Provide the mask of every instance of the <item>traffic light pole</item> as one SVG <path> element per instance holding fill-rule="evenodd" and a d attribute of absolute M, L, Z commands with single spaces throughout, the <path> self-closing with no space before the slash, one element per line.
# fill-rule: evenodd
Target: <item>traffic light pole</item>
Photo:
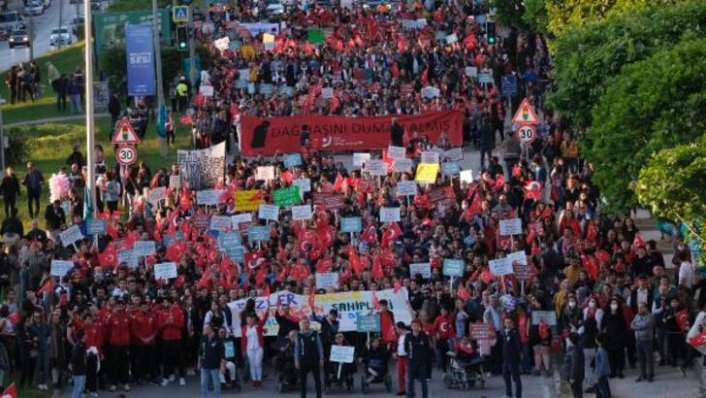
<path fill-rule="evenodd" d="M 194 33 L 193 24 L 193 13 L 194 9 L 193 5 L 189 5 L 188 20 L 188 32 L 189 54 L 189 76 L 191 84 L 191 89 L 194 90 L 196 83 L 196 76 L 195 53 Z"/>
<path fill-rule="evenodd" d="M 157 6 L 157 0 L 152 0 L 152 8 L 153 36 L 155 60 L 157 87 L 157 113 L 161 112 L 161 111 L 164 106 L 165 102 L 163 88 L 162 61 L 161 56 L 161 37 L 158 22 L 160 20 Z M 160 137 L 160 153 L 162 157 L 167 156 L 167 144 L 166 137 Z"/>

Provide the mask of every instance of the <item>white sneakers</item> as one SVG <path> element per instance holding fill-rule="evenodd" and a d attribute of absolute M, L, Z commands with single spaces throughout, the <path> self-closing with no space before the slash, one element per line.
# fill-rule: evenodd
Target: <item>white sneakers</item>
<path fill-rule="evenodd" d="M 45 391 L 49 389 L 47 385 L 45 384 L 40 384 L 36 387 L 40 390 L 45 390 Z"/>
<path fill-rule="evenodd" d="M 183 377 L 179 379 L 179 385 L 181 386 L 185 386 L 186 384 L 186 382 L 184 378 Z"/>
<path fill-rule="evenodd" d="M 167 378 L 163 378 L 161 385 L 164 386 L 168 385 L 168 384 L 176 381 L 176 376 L 173 374 Z M 186 384 L 185 378 L 181 377 L 180 379 L 179 377 L 179 385 L 181 386 L 185 386 Z"/>

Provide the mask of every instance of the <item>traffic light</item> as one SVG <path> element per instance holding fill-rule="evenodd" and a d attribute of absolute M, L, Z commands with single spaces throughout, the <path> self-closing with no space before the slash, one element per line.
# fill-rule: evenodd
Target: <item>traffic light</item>
<path fill-rule="evenodd" d="M 179 25 L 178 24 L 176 34 L 177 32 L 177 49 L 181 51 L 184 51 L 188 49 L 188 26 L 184 25 Z"/>
<path fill-rule="evenodd" d="M 488 22 L 486 26 L 486 33 L 487 43 L 490 45 L 494 45 L 496 42 L 496 27 L 494 22 Z"/>

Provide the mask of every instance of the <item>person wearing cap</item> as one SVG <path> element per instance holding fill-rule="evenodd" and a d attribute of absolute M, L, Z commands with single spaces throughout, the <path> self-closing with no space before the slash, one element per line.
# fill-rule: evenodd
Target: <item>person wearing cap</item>
<path fill-rule="evenodd" d="M 110 391 L 116 391 L 118 383 L 122 383 L 125 391 L 130 391 L 129 379 L 129 367 L 130 363 L 129 358 L 130 332 L 130 319 L 125 310 L 125 302 L 122 300 L 117 300 L 114 310 L 110 314 L 106 322 L 106 328 L 108 335 L 108 346 L 107 350 L 109 363 L 109 369 Z"/>
<path fill-rule="evenodd" d="M 322 390 L 320 372 L 324 365 L 324 354 L 321 339 L 318 332 L 310 328 L 310 322 L 308 318 L 304 318 L 300 323 L 300 330 L 295 344 L 294 355 L 295 367 L 300 372 L 301 398 L 305 398 L 307 390 L 307 376 L 310 371 L 314 379 L 317 398 L 321 398 Z"/>

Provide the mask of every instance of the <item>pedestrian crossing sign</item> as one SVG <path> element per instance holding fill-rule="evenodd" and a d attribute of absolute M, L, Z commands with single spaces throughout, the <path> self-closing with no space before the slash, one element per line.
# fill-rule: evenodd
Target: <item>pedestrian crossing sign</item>
<path fill-rule="evenodd" d="M 189 8 L 188 6 L 174 6 L 173 9 L 173 13 L 172 18 L 174 23 L 180 23 L 180 22 L 184 23 L 188 22 Z"/>

